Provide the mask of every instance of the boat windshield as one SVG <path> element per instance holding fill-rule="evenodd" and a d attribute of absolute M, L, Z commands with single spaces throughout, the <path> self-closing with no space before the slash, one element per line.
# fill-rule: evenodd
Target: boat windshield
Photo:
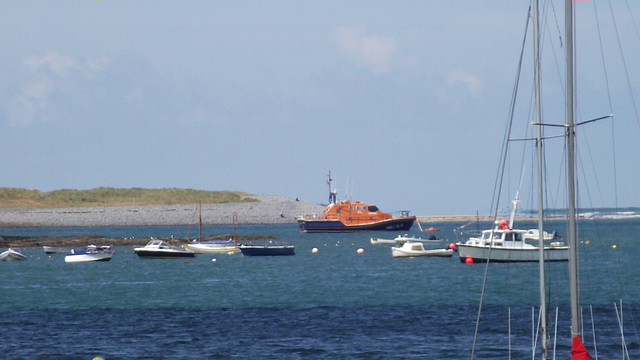
<path fill-rule="evenodd" d="M 371 212 L 377 212 L 379 209 L 378 210 L 377 206 L 373 205 L 369 205 L 368 207 L 368 211 Z"/>

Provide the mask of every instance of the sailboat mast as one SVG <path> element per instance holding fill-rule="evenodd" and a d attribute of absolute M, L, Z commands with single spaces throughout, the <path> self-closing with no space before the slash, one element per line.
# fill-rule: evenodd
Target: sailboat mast
<path fill-rule="evenodd" d="M 566 85 L 567 91 L 566 95 L 567 157 L 567 178 L 568 204 L 567 234 L 569 250 L 569 275 L 571 318 L 571 326 L 572 338 L 581 336 L 580 317 L 580 306 L 578 290 L 578 249 L 576 225 L 576 205 L 575 182 L 574 167 L 575 169 L 574 148 L 575 135 L 574 132 L 574 96 L 573 92 L 574 80 L 574 49 L 573 26 L 573 0 L 565 0 L 565 14 L 566 50 Z"/>
<path fill-rule="evenodd" d="M 202 214 L 201 207 L 201 203 L 200 201 L 199 208 L 199 234 L 198 241 L 201 242 L 202 240 Z"/>
<path fill-rule="evenodd" d="M 543 211 L 544 207 L 543 198 L 543 178 L 542 155 L 542 134 L 540 82 L 540 49 L 539 51 L 540 39 L 539 32 L 540 28 L 538 0 L 534 0 L 533 18 L 534 26 L 534 67 L 535 89 L 535 108 L 537 128 L 536 138 L 537 158 L 538 207 L 538 223 L 539 245 L 539 281 L 541 324 L 540 328 L 541 334 L 541 350 L 543 359 L 548 359 L 547 348 L 547 320 L 546 297 L 546 284 L 544 262 L 544 234 Z"/>

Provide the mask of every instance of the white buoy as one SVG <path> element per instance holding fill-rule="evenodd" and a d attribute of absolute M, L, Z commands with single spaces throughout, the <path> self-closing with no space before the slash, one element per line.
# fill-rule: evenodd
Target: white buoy
<path fill-rule="evenodd" d="M 218 261 L 214 258 L 210 261 L 214 262 Z"/>
<path fill-rule="evenodd" d="M 363 254 L 364 253 L 364 249 L 360 248 L 357 250 L 358 255 L 359 254 Z"/>
<path fill-rule="evenodd" d="M 318 253 L 318 248 L 313 247 L 315 248 L 312 249 L 312 253 Z"/>

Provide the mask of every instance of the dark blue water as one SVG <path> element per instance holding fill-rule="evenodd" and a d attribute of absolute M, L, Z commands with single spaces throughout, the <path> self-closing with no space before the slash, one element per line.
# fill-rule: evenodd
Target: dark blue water
<path fill-rule="evenodd" d="M 392 259 L 389 246 L 370 245 L 369 237 L 396 237 L 392 233 L 340 234 L 299 234 L 295 225 L 245 226 L 237 228 L 241 235 L 272 235 L 297 246 L 295 257 L 243 257 L 239 255 L 199 255 L 194 259 L 158 260 L 137 258 L 130 247 L 117 247 L 113 261 L 102 263 L 64 264 L 63 255 L 47 255 L 39 248 L 24 249 L 28 262 L 0 262 L 0 359 L 91 359 L 97 355 L 107 359 L 182 359 L 186 358 L 239 359 L 451 359 L 470 358 L 478 306 L 485 266 L 461 264 L 455 254 L 453 258 Z M 621 358 L 621 340 L 614 303 L 623 299 L 625 335 L 631 358 L 638 358 L 637 306 L 640 295 L 638 220 L 586 222 L 580 228 L 583 243 L 581 256 L 586 343 L 594 355 L 590 315 L 593 311 L 598 355 L 602 358 Z M 512 358 L 531 358 L 532 307 L 538 307 L 537 264 L 491 264 L 475 354 L 478 359 L 508 358 L 510 328 Z M 3 235 L 61 235 L 98 234 L 115 237 L 186 236 L 187 227 L 2 229 Z M 548 270 L 551 315 L 559 308 L 557 356 L 568 358 L 567 264 L 549 264 Z M 462 224 L 439 224 L 441 236 L 454 241 L 452 229 Z M 231 226 L 205 226 L 204 234 L 232 233 Z M 555 318 L 551 317 L 551 335 L 555 335 Z M 557 228 L 562 234 L 564 224 L 558 221 Z"/>

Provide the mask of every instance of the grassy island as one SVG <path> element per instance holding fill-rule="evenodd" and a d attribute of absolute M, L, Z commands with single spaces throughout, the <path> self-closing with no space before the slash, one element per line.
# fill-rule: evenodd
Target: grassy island
<path fill-rule="evenodd" d="M 0 208 L 55 208 L 78 207 L 113 206 L 175 205 L 204 203 L 211 204 L 257 202 L 249 193 L 230 191 L 211 191 L 188 189 L 169 188 L 157 189 L 133 188 L 128 189 L 107 187 L 94 188 L 96 189 L 83 190 L 65 189 L 46 192 L 20 188 L 0 188 Z"/>

